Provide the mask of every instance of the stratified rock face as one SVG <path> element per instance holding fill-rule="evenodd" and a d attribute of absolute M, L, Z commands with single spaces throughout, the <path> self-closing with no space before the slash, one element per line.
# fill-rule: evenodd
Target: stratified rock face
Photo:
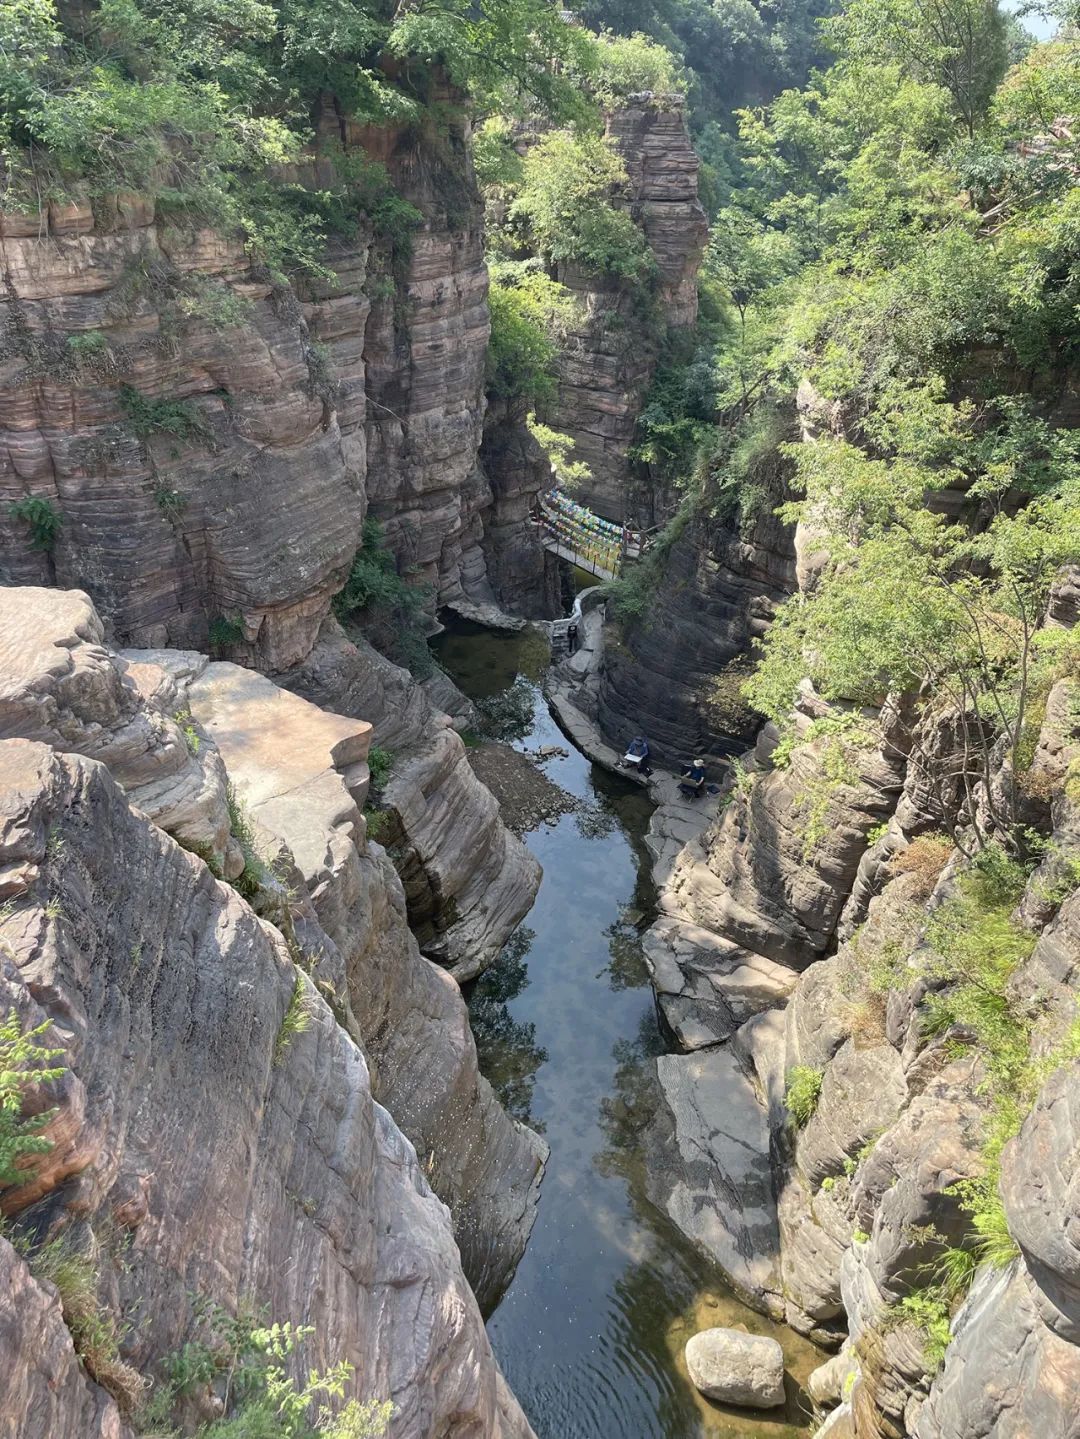
<path fill-rule="evenodd" d="M 540 865 L 502 823 L 495 798 L 474 776 L 462 741 L 447 717 L 433 710 L 422 688 L 404 671 L 383 658 L 359 637 L 351 641 L 334 621 L 328 621 L 310 658 L 281 681 L 315 703 L 338 714 L 363 716 L 373 724 L 377 743 L 393 753 L 394 762 L 380 799 L 391 820 L 387 838 L 404 886 L 410 922 L 425 954 L 447 967 L 460 981 L 473 977 L 493 961 L 535 897 L 541 877 Z"/>
<path fill-rule="evenodd" d="M 529 514 L 536 495 L 551 486 L 550 464 L 524 423 L 525 417 L 518 406 L 496 400 L 486 416 L 480 461 L 490 486 L 492 505 L 483 513 L 484 547 L 488 576 L 496 601 L 510 612 L 529 618 L 554 618 L 562 612 L 557 558 L 545 552 Z"/>
<path fill-rule="evenodd" d="M 657 259 L 658 281 L 655 299 L 646 295 L 638 284 L 630 287 L 568 267 L 559 277 L 578 299 L 581 314 L 564 341 L 559 359 L 557 393 L 544 418 L 575 441 L 574 459 L 588 463 L 593 477 L 576 492 L 583 503 L 616 520 L 627 514 L 628 450 L 656 360 L 662 326 L 688 327 L 696 317 L 696 277 L 707 233 L 706 217 L 697 197 L 698 160 L 687 134 L 681 98 L 634 96 L 607 118 L 607 133 L 614 139 L 628 171 L 630 211 L 641 225 Z"/>
<path fill-rule="evenodd" d="M 620 640 L 613 633 L 605 649 L 596 718 L 614 743 L 623 743 L 643 731 L 660 762 L 677 765 L 696 755 L 723 755 L 751 739 L 758 720 L 738 694 L 747 668 L 729 667 L 766 633 L 777 606 L 796 588 L 791 528 L 779 522 L 773 511 L 786 498 L 782 466 L 762 464 L 757 479 L 764 493 L 752 520 L 744 525 L 694 521 L 673 545 L 646 615 L 626 627 Z"/>
<path fill-rule="evenodd" d="M 659 278 L 659 294 L 664 322 L 677 329 L 691 326 L 697 316 L 697 273 L 707 234 L 707 219 L 698 198 L 697 181 L 700 162 L 686 130 L 683 97 L 676 95 L 643 95 L 630 98 L 606 117 L 606 132 L 618 148 L 628 172 L 632 211 L 642 228 L 655 257 Z"/>
<path fill-rule="evenodd" d="M 483 257 L 483 213 L 473 174 L 463 118 L 452 119 L 455 97 L 447 90 L 440 96 L 450 121 L 440 136 L 421 130 L 371 129 L 344 122 L 336 112 L 323 115 L 320 130 L 332 142 L 335 138 L 384 162 L 397 191 L 424 217 L 415 231 L 378 239 L 369 253 L 352 245 L 333 250 L 327 258 L 338 284 L 315 288 L 305 309 L 312 336 L 324 345 L 339 384 L 336 399 L 338 423 L 356 453 L 366 453 L 365 490 L 371 515 L 383 524 L 388 545 L 419 582 L 432 585 L 441 604 L 465 595 L 476 600 L 491 599 L 485 580 L 480 514 L 492 496 L 475 467 L 484 416 L 484 367 L 489 328 L 486 268 Z"/>
<path fill-rule="evenodd" d="M 0 922 L 5 954 L 0 1008 L 14 1007 L 26 1025 L 52 1020 L 67 1071 L 48 1098 L 58 1109 L 47 1130 L 55 1147 L 28 1166 L 28 1183 L 4 1195 L 9 1212 L 44 1195 L 41 1221 L 68 1222 L 68 1241 L 97 1246 L 101 1300 L 128 1322 L 124 1358 L 149 1373 L 190 1336 L 196 1299 L 207 1296 L 230 1311 L 244 1301 L 280 1320 L 315 1326 L 299 1362 L 320 1367 L 345 1359 L 355 1366 L 354 1392 L 393 1400 L 393 1435 L 528 1435 L 531 1431 L 502 1388 L 475 1302 L 461 1271 L 447 1213 L 423 1179 L 414 1151 L 372 1096 L 364 1057 L 287 952 L 284 940 L 197 859 L 133 811 L 103 766 L 29 741 L 0 742 L 0 889 L 10 901 Z M 58 1355 L 53 1434 L 118 1434 L 100 1400 L 70 1381 Z M 298 994 L 307 1019 L 290 1034 L 282 1025 Z M 102 1242 L 116 1225 L 131 1234 L 122 1249 Z M 15 1352 L 49 1337 L 36 1330 Z M 31 1293 L 27 1317 L 42 1308 Z"/>
<path fill-rule="evenodd" d="M 1000 1274 L 989 1270 L 978 1278 L 956 1324 L 943 1371 L 922 1408 L 912 1433 L 919 1439 L 966 1439 L 986 1435 L 1002 1439 L 1073 1439 L 1077 1432 L 1076 1394 L 1080 1388 L 1080 1349 L 1055 1336 L 1040 1323 L 1022 1272 L 1013 1269 Z M 860 1438 L 869 1430 L 859 1427 Z"/>
<path fill-rule="evenodd" d="M 363 514 L 363 457 L 343 441 L 335 412 L 320 394 L 316 358 L 292 294 L 256 278 L 241 244 L 204 231 L 192 237 L 158 221 L 151 205 L 130 197 L 115 205 L 88 201 L 49 209 L 48 215 L 2 216 L 5 274 L 2 406 L 0 414 L 0 580 L 9 584 L 51 583 L 89 591 L 111 634 L 130 643 L 206 648 L 212 622 L 228 618 L 261 664 L 273 668 L 290 664 L 306 653 L 357 546 Z M 9 505 L 31 495 L 46 498 L 60 514 L 62 524 L 52 552 L 33 548 L 29 527 L 9 514 Z"/>
<path fill-rule="evenodd" d="M 0 1345 L 5 1359 L 0 1369 L 0 1439 L 53 1439 L 69 1435 L 85 1439 L 130 1439 L 131 1431 L 121 1420 L 114 1399 L 87 1377 L 73 1348 L 71 1336 L 63 1320 L 59 1298 L 52 1286 L 38 1282 L 8 1241 L 0 1237 Z"/>
<path fill-rule="evenodd" d="M 1080 1269 L 1077 1238 L 1080 1113 L 1080 1066 L 1075 1061 L 1051 1076 L 1020 1132 L 1003 1155 L 1002 1190 L 1009 1229 L 1021 1246 L 1022 1256 L 1001 1274 L 988 1269 L 978 1278 L 954 1326 L 955 1337 L 913 1433 L 920 1439 L 965 1439 L 971 1435 L 991 1434 L 1009 1439 L 1032 1435 L 1069 1439 L 1077 1432 L 1076 1394 L 1080 1385 Z"/>
<path fill-rule="evenodd" d="M 851 751 L 850 781 L 830 783 L 822 776 L 823 741 L 796 747 L 788 768 L 756 776 L 748 796 L 736 796 L 712 829 L 683 850 L 661 902 L 735 944 L 796 968 L 828 949 L 873 827 L 890 816 L 904 782 L 903 755 L 890 743 Z"/>
<path fill-rule="evenodd" d="M 5 252 L 3 404 L 0 415 L 0 580 L 9 584 L 53 583 L 90 592 L 112 638 L 126 644 L 221 649 L 273 673 L 305 658 L 353 559 L 369 503 L 401 565 L 434 588 L 437 602 L 489 601 L 481 515 L 493 498 L 476 460 L 484 415 L 484 362 L 489 328 L 481 211 L 457 98 L 445 92 L 446 133 L 357 127 L 329 107 L 317 119 L 317 139 L 377 158 L 421 218 L 415 228 L 332 243 L 325 260 L 333 278 L 271 286 L 239 242 L 208 232 L 184 235 L 136 197 L 50 208 L 46 215 L 0 217 Z M 30 494 L 48 500 L 62 520 L 52 549 L 35 549 L 32 529 L 8 510 Z M 299 178 L 316 185 L 325 177 L 317 148 Z"/>
<path fill-rule="evenodd" d="M 956 862 L 933 836 L 901 863 L 912 840 L 955 822 L 963 802 L 954 717 L 947 708 L 926 709 L 913 725 L 903 706 L 887 706 L 870 724 L 876 740 L 847 750 L 842 780 L 823 785 L 826 757 L 817 740 L 796 746 L 786 769 L 762 773 L 771 742 L 760 745 L 751 793 L 736 796 L 716 824 L 688 841 L 660 889 L 662 915 L 645 942 L 662 1006 L 688 1055 L 669 1056 L 665 1098 L 651 1134 L 661 1156 L 650 1194 L 686 1233 L 710 1252 L 754 1304 L 825 1343 L 845 1342 L 842 1383 L 820 1396 L 837 1407 L 822 1432 L 862 1439 L 1073 1434 L 1080 1331 L 1080 1266 L 1075 1235 L 1079 1068 L 1074 1060 L 1051 1075 L 1020 1133 L 1003 1154 L 1001 1187 L 1008 1225 L 1022 1252 L 1004 1277 L 983 1271 L 956 1316 L 944 1369 L 934 1375 L 925 1334 L 899 1308 L 907 1295 L 924 1290 L 948 1246 L 970 1245 L 972 1224 L 960 1183 L 984 1176 L 988 1116 L 982 1059 L 925 1026 L 927 980 L 920 978 L 927 913 L 954 891 Z M 1075 792 L 1067 782 L 1077 755 L 1073 681 L 1061 680 L 1050 692 L 1027 783 L 1054 825 L 1050 844 L 1016 912 L 1040 937 L 1009 983 L 1017 1001 L 1034 1013 L 1033 1050 L 1058 1067 L 1076 1012 L 1080 895 L 1071 863 L 1080 847 Z M 781 1009 L 755 1014 L 732 1033 L 734 1014 L 766 977 L 749 955 L 798 968 L 813 954 L 823 956 L 775 994 Z M 782 1097 L 797 1068 L 816 1080 L 816 1096 L 798 1126 Z M 771 1155 L 774 1185 L 760 1181 L 746 1152 Z M 806 686 L 799 697 L 800 727 L 822 710 Z M 750 1198 L 763 1220 L 740 1231 L 732 1221 Z M 724 1099 L 707 1111 L 716 1073 Z M 888 955 L 888 984 L 873 966 Z"/>
<path fill-rule="evenodd" d="M 218 746 L 235 787 L 256 825 L 292 852 L 320 927 L 316 935 L 297 934 L 305 949 L 336 949 L 342 963 L 345 996 L 372 1069 L 372 1089 L 425 1160 L 429 1181 L 450 1209 L 464 1268 L 481 1305 L 496 1297 L 517 1265 L 533 1221 L 546 1146 L 532 1131 L 508 1118 L 479 1072 L 467 1011 L 454 979 L 421 957 L 407 921 L 404 894 L 393 866 L 379 846 L 364 840 L 363 802 L 367 785 L 366 753 L 371 726 L 327 713 L 256 674 L 230 664 L 210 664 L 194 677 L 186 695 L 192 711 Z"/>
<path fill-rule="evenodd" d="M 82 586 L 91 595 L 111 639 L 145 648 L 215 649 L 271 675 L 318 663 L 311 652 L 354 557 L 369 501 L 401 566 L 431 585 L 435 602 L 491 604 L 485 549 L 509 599 L 539 590 L 539 610 L 555 574 L 526 525 L 528 485 L 506 481 L 497 504 L 477 459 L 484 407 L 483 376 L 488 324 L 480 213 L 462 119 L 448 93 L 446 134 L 352 127 L 329 109 L 318 118 L 317 134 L 377 159 L 422 218 L 414 230 L 335 243 L 326 261 L 335 278 L 306 282 L 300 292 L 259 279 L 241 245 L 207 233 L 183 239 L 139 203 L 58 210 L 43 227 L 25 217 L 5 218 L 7 409 L 0 405 L 0 581 Z M 466 764 L 463 746 L 421 694 L 410 712 L 410 764 L 399 767 L 393 798 L 405 836 L 401 869 L 424 950 L 463 976 L 478 972 L 496 953 L 535 895 L 537 867 L 501 825 L 496 804 Z M 32 529 L 9 506 L 30 494 L 50 501 L 62 521 L 52 550 L 34 550 Z M 380 684 L 403 688 L 397 670 L 364 671 L 369 687 L 348 714 L 382 721 L 393 698 L 372 710 Z M 195 813 L 168 827 L 219 854 L 224 838 Z M 163 723 L 153 749 L 184 748 L 180 731 Z M 319 184 L 323 165 L 317 150 L 300 178 Z M 164 809 L 146 785 L 141 800 L 156 819 Z M 222 813 L 220 777 L 204 805 Z M 492 532 L 483 545 L 483 513 L 496 512 Z M 168 714 L 167 684 L 156 700 Z"/>
<path fill-rule="evenodd" d="M 1003 1155 L 1002 1190 L 1010 1231 L 1019 1244 L 1031 1278 L 1036 1304 L 1044 1323 L 1074 1344 L 1080 1341 L 1080 1205 L 1076 1202 L 1080 1184 L 1080 1062 L 1074 1061 L 1051 1075 L 1019 1134 Z"/>

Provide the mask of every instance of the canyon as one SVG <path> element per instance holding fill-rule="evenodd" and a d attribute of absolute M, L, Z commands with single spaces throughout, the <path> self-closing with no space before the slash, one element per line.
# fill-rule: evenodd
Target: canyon
<path fill-rule="evenodd" d="M 422 218 L 403 260 L 373 233 L 329 249 L 326 279 L 291 288 L 255 268 L 240 244 L 211 231 L 181 233 L 137 195 L 86 198 L 1 220 L 5 272 L 0 695 L 5 817 L 3 900 L 5 1010 L 55 1038 L 64 1078 L 48 1088 L 45 1153 L 3 1197 L 4 1213 L 90 1258 L 102 1312 L 133 1323 L 118 1378 L 79 1365 L 55 1292 L 4 1237 L 8 1363 L 2 1409 L 19 1435 L 131 1434 L 138 1394 L 196 1328 L 206 1299 L 231 1312 L 242 1303 L 313 1332 L 304 1360 L 317 1369 L 348 1363 L 358 1392 L 390 1400 L 392 1435 L 531 1433 L 497 1368 L 479 1314 L 506 1288 L 533 1224 L 546 1144 L 505 1112 L 481 1075 L 459 984 L 492 963 L 535 896 L 540 870 L 473 773 L 459 732 L 421 685 L 330 612 L 369 517 L 378 520 L 392 555 L 442 606 L 484 616 L 501 601 L 543 615 L 557 605 L 557 574 L 527 518 L 531 499 L 549 478 L 517 417 L 483 416 L 487 324 L 481 217 L 463 121 L 448 137 L 347 127 L 343 143 L 379 161 Z M 632 113 L 651 225 L 663 227 L 663 144 L 675 137 L 673 216 L 690 209 L 686 133 L 679 113 L 642 102 Z M 63 518 L 56 545 L 31 547 L 10 514 L 27 495 L 47 500 Z M 367 758 L 373 741 L 394 760 L 377 799 L 383 845 L 372 839 Z M 670 285 L 690 305 L 700 219 Z M 91 333 L 105 340 L 87 355 L 64 338 Z M 328 110 L 317 128 L 336 138 L 338 119 Z"/>
<path fill-rule="evenodd" d="M 498 1304 L 528 1253 L 550 1148 L 485 1077 L 462 988 L 497 977 L 541 887 L 541 863 L 476 774 L 472 702 L 444 672 L 419 677 L 386 656 L 362 620 L 334 608 L 373 520 L 398 574 L 421 591 L 427 633 L 459 617 L 510 635 L 560 616 L 567 582 L 529 517 L 552 475 L 517 403 L 485 400 L 488 268 L 467 108 L 441 76 L 432 81 L 442 123 L 363 126 L 323 101 L 297 184 L 326 182 L 331 147 L 378 163 L 418 218 L 406 238 L 368 224 L 328 242 L 324 273 L 287 282 L 218 230 L 179 227 L 148 197 L 90 192 L 0 219 L 5 284 L 0 405 L 0 1012 L 47 1036 L 61 1072 L 25 1100 L 45 1139 L 2 1190 L 0 1436 L 135 1438 L 141 1401 L 214 1308 L 302 1328 L 305 1370 L 348 1365 L 348 1394 L 388 1401 L 393 1439 L 524 1439 L 535 1431 L 497 1362 Z M 1073 1434 L 1080 1372 L 1080 1263 L 1075 1240 L 1079 1061 L 1069 1047 L 1080 955 L 1077 679 L 1056 680 L 1034 733 L 1023 818 L 1045 846 L 1009 910 L 1031 941 L 1009 985 L 1031 1009 L 1039 1092 L 1000 1156 L 1001 1200 L 1016 1253 L 975 1266 L 939 1365 L 902 1303 L 943 1242 L 966 1236 L 965 1186 L 984 1176 L 985 1067 L 977 1052 L 925 1023 L 938 983 L 919 967 L 935 917 L 964 896 L 964 866 L 939 841 L 960 824 L 968 794 L 956 713 L 891 695 L 871 712 L 800 686 L 790 742 L 739 697 L 749 653 L 790 595 L 811 596 L 822 565 L 816 533 L 775 513 L 793 494 L 789 441 L 811 444 L 833 417 L 806 383 L 751 461 L 752 507 L 691 516 L 662 555 L 662 579 L 645 614 L 619 623 L 594 591 L 578 611 L 584 643 L 544 680 L 555 713 L 579 749 L 609 769 L 640 730 L 666 769 L 700 752 L 723 782 L 697 811 L 660 775 L 649 788 L 655 907 L 630 921 L 654 993 L 665 1052 L 649 1054 L 604 1118 L 637 1122 L 635 1184 L 704 1270 L 792 1347 L 815 1407 L 791 1432 L 869 1439 Z M 693 326 L 707 225 L 682 98 L 638 93 L 604 115 L 629 180 L 622 200 L 656 259 L 652 291 L 565 264 L 555 268 L 577 304 L 543 414 L 591 468 L 579 498 L 609 518 L 671 518 L 630 449 L 664 340 Z M 93 1264 L 95 1303 L 119 1338 L 109 1370 L 80 1361 L 59 1289 L 35 1271 L 30 1233 Z M 1039 627 L 1065 634 L 1076 624 L 1080 575 L 1063 569 Z M 828 726 L 856 710 L 870 738 L 852 746 L 837 782 Z M 31 544 L 17 506 L 45 499 L 60 521 L 49 545 Z M 1000 744 L 979 781 L 982 814 L 1016 776 Z M 813 1112 L 793 1123 L 790 1075 L 814 1074 Z M 191 1422 L 214 1418 L 215 1389 L 204 1383 Z M 875 944 L 889 948 L 892 985 L 875 981 Z M 534 716 L 528 742 L 555 739 Z"/>

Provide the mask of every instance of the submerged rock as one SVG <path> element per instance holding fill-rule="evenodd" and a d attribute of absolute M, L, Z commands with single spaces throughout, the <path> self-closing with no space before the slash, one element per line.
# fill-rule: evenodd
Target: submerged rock
<path fill-rule="evenodd" d="M 694 1335 L 686 1344 L 685 1355 L 690 1378 L 698 1389 L 708 1397 L 722 1402 L 756 1408 L 774 1408 L 784 1403 L 784 1356 L 780 1344 L 771 1338 L 747 1334 L 737 1330 L 713 1328 Z"/>
<path fill-rule="evenodd" d="M 650 1153 L 646 1183 L 649 1197 L 725 1271 L 737 1293 L 755 1307 L 779 1318 L 782 1311 L 778 1271 L 779 1237 L 769 1155 L 769 1136 L 765 1110 L 735 1057 L 727 1048 L 659 1057 L 656 1070 L 664 1099 L 645 1136 Z"/>

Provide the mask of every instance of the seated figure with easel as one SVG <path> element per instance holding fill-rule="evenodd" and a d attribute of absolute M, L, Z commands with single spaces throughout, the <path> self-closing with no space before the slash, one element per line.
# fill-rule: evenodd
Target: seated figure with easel
<path fill-rule="evenodd" d="M 690 765 L 682 767 L 679 788 L 680 792 L 687 797 L 693 799 L 699 797 L 705 790 L 706 784 L 705 763 L 703 759 L 698 756 Z"/>
<path fill-rule="evenodd" d="M 639 735 L 632 740 L 622 760 L 622 765 L 635 770 L 646 778 L 651 775 L 651 766 L 649 762 L 649 747 L 645 737 Z"/>

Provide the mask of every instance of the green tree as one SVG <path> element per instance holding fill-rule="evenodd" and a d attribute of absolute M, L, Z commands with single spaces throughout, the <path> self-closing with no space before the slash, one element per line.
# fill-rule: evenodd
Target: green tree
<path fill-rule="evenodd" d="M 945 87 L 969 135 L 973 135 L 1006 68 L 1008 59 L 1006 22 L 996 0 L 849 0 L 842 13 L 825 24 L 826 32 L 841 54 L 857 65 L 866 59 L 880 64 L 899 63 L 912 78 Z"/>
<path fill-rule="evenodd" d="M 975 443 L 971 417 L 957 417 L 942 406 L 944 424 L 956 426 L 953 463 L 925 463 L 926 427 L 921 422 L 906 429 L 894 419 L 878 435 L 898 442 L 900 452 L 890 459 L 872 459 L 847 441 L 831 440 L 790 448 L 807 499 L 786 509 L 787 518 L 807 518 L 829 551 L 830 561 L 811 593 L 787 601 L 769 632 L 759 668 L 744 689 L 752 704 L 787 730 L 796 689 L 806 675 L 824 697 L 878 707 L 888 694 L 921 693 L 953 707 L 961 729 L 960 777 L 967 794 L 964 822 L 972 826 L 978 848 L 988 843 L 974 800 L 974 788 L 981 784 L 991 823 L 1017 849 L 1024 843 L 1015 792 L 989 785 L 996 747 L 1002 744 L 1016 774 L 1022 767 L 1020 759 L 1033 694 L 1063 662 L 1056 634 L 1041 629 L 1053 577 L 1080 551 L 1080 488 L 1075 465 L 1064 464 L 1064 478 L 1047 488 L 1043 465 L 1029 481 L 1035 496 L 1017 511 L 1001 508 L 977 534 L 926 507 L 925 496 L 957 479 L 956 465 L 975 461 L 986 450 Z M 1006 472 L 985 472 L 977 483 L 989 497 L 1014 478 L 1024 481 L 1024 455 L 1016 452 Z M 1009 448 L 1009 429 L 1004 426 L 996 443 Z M 1012 446 L 1023 446 L 1022 429 Z"/>
<path fill-rule="evenodd" d="M 549 0 L 433 0 L 419 0 L 416 4 L 400 8 L 389 34 L 388 49 L 395 54 L 443 67 L 455 83 L 475 97 L 483 108 L 501 108 L 525 101 L 558 119 L 583 118 L 589 109 L 572 77 L 592 71 L 593 42 L 587 31 L 566 21 L 565 12 Z"/>
<path fill-rule="evenodd" d="M 627 210 L 616 203 L 625 196 L 628 180 L 626 168 L 613 143 L 605 138 L 562 130 L 548 133 L 525 155 L 522 185 L 510 209 L 510 222 L 520 225 L 534 247 L 550 263 L 574 263 L 589 271 L 629 279 L 640 278 L 650 269 L 651 255 L 643 235 Z"/>
<path fill-rule="evenodd" d="M 492 261 L 489 298 L 491 332 L 487 354 L 487 378 L 489 393 L 503 399 L 519 398 L 531 403 L 551 395 L 553 388 L 553 370 L 559 340 L 574 317 L 575 305 L 570 293 L 531 262 Z"/>
<path fill-rule="evenodd" d="M 641 93 L 668 94 L 685 90 L 685 80 L 677 61 L 669 49 L 640 32 L 620 36 L 607 30 L 596 35 L 588 69 L 581 77 L 604 107 L 612 107 L 628 96 Z"/>

